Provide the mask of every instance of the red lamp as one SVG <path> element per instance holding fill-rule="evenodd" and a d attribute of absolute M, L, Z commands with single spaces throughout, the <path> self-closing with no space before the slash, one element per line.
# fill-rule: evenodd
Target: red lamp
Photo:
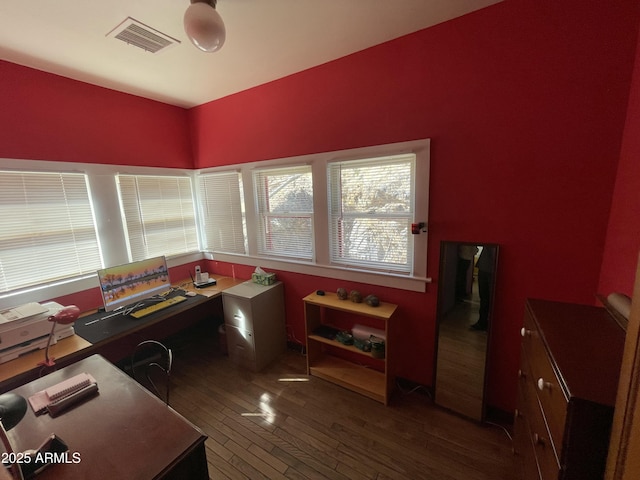
<path fill-rule="evenodd" d="M 45 353 L 45 361 L 38 364 L 50 367 L 55 365 L 54 358 L 49 358 L 49 350 L 54 333 L 55 328 L 57 324 L 69 325 L 75 322 L 78 318 L 80 314 L 80 311 L 78 307 L 74 305 L 71 305 L 64 307 L 55 314 L 48 317 L 48 321 L 52 322 L 52 328 L 49 337 Z"/>

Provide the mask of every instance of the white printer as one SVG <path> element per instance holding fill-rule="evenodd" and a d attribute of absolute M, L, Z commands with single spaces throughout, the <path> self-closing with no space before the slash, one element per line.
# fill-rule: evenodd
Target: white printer
<path fill-rule="evenodd" d="M 55 302 L 45 302 L 37 309 L 40 313 L 19 318 L 19 315 L 12 315 L 13 312 L 4 312 L 4 321 L 0 322 L 0 363 L 3 363 L 35 350 L 47 348 L 46 347 L 53 323 L 48 321 L 48 317 L 58 312 L 63 306 Z M 51 340 L 52 346 L 59 340 L 70 336 L 75 333 L 72 325 L 63 325 L 57 324 Z"/>

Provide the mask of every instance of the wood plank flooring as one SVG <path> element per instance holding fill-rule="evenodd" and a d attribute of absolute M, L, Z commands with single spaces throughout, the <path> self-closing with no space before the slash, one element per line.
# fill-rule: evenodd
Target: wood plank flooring
<path fill-rule="evenodd" d="M 317 378 L 306 376 L 305 358 L 300 352 L 288 351 L 277 361 L 258 374 L 235 366 L 221 353 L 215 333 L 196 330 L 169 341 L 174 353 L 174 365 L 171 380 L 171 406 L 208 434 L 206 447 L 210 479 L 337 479 L 516 480 L 511 440 L 501 428 L 489 425 L 480 425 L 434 406 L 429 397 L 418 392 L 409 393 L 396 391 L 389 407 Z"/>

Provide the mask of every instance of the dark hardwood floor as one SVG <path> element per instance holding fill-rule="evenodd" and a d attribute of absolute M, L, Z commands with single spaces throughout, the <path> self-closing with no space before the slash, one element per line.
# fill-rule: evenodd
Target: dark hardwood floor
<path fill-rule="evenodd" d="M 306 376 L 305 357 L 292 349 L 261 373 L 253 373 L 235 366 L 221 352 L 215 333 L 197 329 L 169 340 L 174 352 L 174 365 L 171 380 L 171 406 L 208 434 L 206 447 L 210 479 L 403 479 L 456 480 L 516 480 L 515 465 L 510 437 L 498 426 L 478 424 L 447 412 L 433 404 L 425 393 L 396 391 L 389 407 L 320 379 Z"/>

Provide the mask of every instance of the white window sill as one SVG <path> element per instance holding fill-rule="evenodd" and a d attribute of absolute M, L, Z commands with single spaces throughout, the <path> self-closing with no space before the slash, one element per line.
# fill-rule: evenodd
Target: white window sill
<path fill-rule="evenodd" d="M 431 278 L 411 277 L 403 275 L 386 273 L 367 272 L 333 266 L 326 266 L 308 263 L 229 254 L 215 254 L 215 260 L 238 264 L 310 275 L 360 283 L 417 292 L 426 292 L 426 283 L 431 283 Z M 21 305 L 30 302 L 41 302 L 45 299 L 52 299 L 78 293 L 85 290 L 99 287 L 96 274 L 79 277 L 48 284 L 40 285 L 22 290 L 0 294 L 0 309 Z M 214 254 L 195 252 L 167 258 L 169 268 L 203 259 L 214 260 Z"/>
<path fill-rule="evenodd" d="M 431 283 L 431 278 L 425 277 L 413 277 L 399 274 L 361 271 L 342 267 L 321 265 L 310 263 L 272 259 L 261 257 L 216 253 L 205 253 L 204 258 L 235 264 L 246 265 L 303 274 L 361 283 L 418 292 L 426 292 L 426 283 Z"/>

